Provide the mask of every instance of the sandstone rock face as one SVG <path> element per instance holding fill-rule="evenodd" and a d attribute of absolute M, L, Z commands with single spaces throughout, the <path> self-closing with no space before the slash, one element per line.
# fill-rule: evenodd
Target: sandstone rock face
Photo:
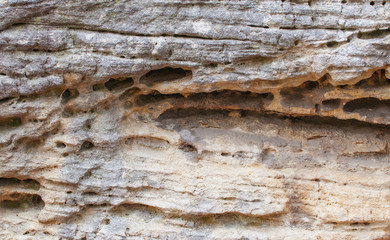
<path fill-rule="evenodd" d="M 343 239 L 390 239 L 390 3 L 386 1 L 338 0 L 266 0 L 262 1 L 194 0 L 149 1 L 107 0 L 2 0 L 0 4 L 0 132 L 0 239 Z"/>

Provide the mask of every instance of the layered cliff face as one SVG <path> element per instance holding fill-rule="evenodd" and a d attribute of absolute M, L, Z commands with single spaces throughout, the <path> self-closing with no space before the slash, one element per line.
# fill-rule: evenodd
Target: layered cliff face
<path fill-rule="evenodd" d="M 385 1 L 215 1 L 133 1 L 9 0 L 0 2 L 0 132 L 0 239 L 318 239 L 390 239 L 390 4 Z"/>

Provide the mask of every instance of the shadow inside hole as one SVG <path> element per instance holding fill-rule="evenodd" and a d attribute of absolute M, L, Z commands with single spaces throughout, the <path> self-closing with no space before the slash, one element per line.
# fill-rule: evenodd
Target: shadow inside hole
<path fill-rule="evenodd" d="M 61 102 L 62 104 L 66 104 L 68 102 L 72 99 L 77 98 L 79 95 L 79 93 L 77 89 L 66 89 L 61 95 Z"/>
<path fill-rule="evenodd" d="M 92 149 L 94 146 L 94 144 L 92 142 L 88 141 L 84 141 L 80 148 L 80 151 L 84 151 Z"/>
<path fill-rule="evenodd" d="M 16 199 L 7 199 L 0 202 L 0 208 L 4 209 L 15 210 L 25 210 L 31 208 L 37 208 L 42 209 L 45 205 L 45 204 L 40 196 L 36 194 L 30 195 L 32 194 L 22 194 Z"/>
<path fill-rule="evenodd" d="M 192 76 L 192 71 L 183 69 L 181 68 L 175 68 L 167 67 L 165 68 L 160 69 L 156 70 L 153 70 L 141 77 L 140 82 L 144 84 L 149 86 L 154 84 L 157 83 L 162 82 L 171 81 L 183 78 L 188 76 Z"/>
<path fill-rule="evenodd" d="M 110 91 L 114 91 L 123 90 L 132 86 L 134 82 L 132 78 L 119 79 L 115 79 L 111 78 L 110 80 L 104 83 L 105 88 Z"/>

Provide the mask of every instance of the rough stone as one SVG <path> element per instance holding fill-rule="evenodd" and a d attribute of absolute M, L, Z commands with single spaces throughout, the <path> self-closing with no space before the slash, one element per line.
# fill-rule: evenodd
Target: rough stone
<path fill-rule="evenodd" d="M 318 239 L 390 239 L 390 4 L 386 1 L 355 1 L 273 0 L 255 1 L 179 0 L 165 1 L 85 0 L 12 0 L 0 2 L 0 179 L 0 239 Z"/>

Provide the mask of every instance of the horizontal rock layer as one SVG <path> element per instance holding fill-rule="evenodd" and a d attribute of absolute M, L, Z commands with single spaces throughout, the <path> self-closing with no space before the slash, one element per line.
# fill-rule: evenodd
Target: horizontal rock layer
<path fill-rule="evenodd" d="M 390 149 L 390 4 L 385 1 L 127 1 L 120 0 L 77 1 L 10 0 L 0 2 L 0 51 L 2 56 L 0 70 L 0 239 L 318 239 L 389 239 Z"/>

